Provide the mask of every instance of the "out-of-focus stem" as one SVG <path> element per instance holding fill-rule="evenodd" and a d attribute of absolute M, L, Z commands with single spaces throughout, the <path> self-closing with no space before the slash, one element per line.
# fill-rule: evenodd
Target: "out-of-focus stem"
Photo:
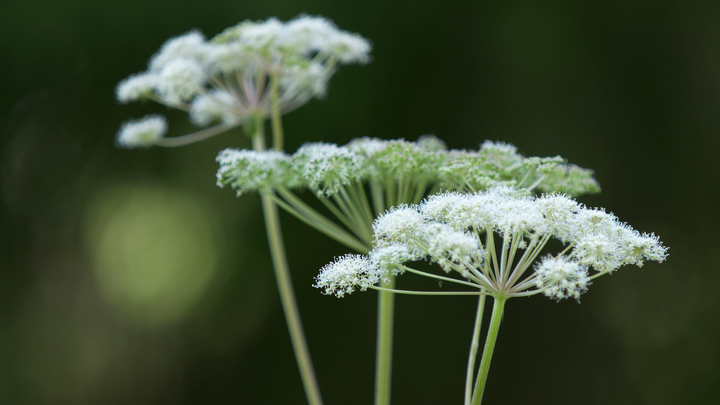
<path fill-rule="evenodd" d="M 277 284 L 282 305 L 292 344 L 309 405 L 322 405 L 322 401 L 305 337 L 292 284 L 282 237 L 277 206 L 267 194 L 269 192 L 262 192 L 261 196 L 263 211 L 270 250 Z M 257 115 L 255 125 L 255 132 L 252 136 L 253 147 L 255 151 L 264 151 L 266 148 L 264 136 L 262 116 Z"/>
<path fill-rule="evenodd" d="M 283 148 L 284 138 L 281 116 L 279 97 L 279 82 L 277 73 L 274 72 L 270 74 L 271 109 L 271 124 L 273 139 L 273 149 L 280 152 Z"/>
<path fill-rule="evenodd" d="M 466 376 L 465 401 L 464 405 L 470 405 L 471 401 L 473 384 L 473 380 L 475 365 L 475 361 L 479 347 L 479 340 L 486 296 L 481 294 L 478 304 L 472 338 L 470 351 L 468 359 L 468 364 Z"/>
<path fill-rule="evenodd" d="M 189 134 L 177 137 L 161 138 L 156 144 L 157 146 L 166 147 L 178 147 L 193 143 L 215 136 L 240 125 L 237 123 L 222 123 L 215 126 L 208 128 Z"/>

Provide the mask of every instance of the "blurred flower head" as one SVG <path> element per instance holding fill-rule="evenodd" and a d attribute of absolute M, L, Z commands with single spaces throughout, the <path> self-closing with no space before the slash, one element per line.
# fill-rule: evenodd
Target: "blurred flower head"
<path fill-rule="evenodd" d="M 321 17 L 301 16 L 284 23 L 272 17 L 264 21 L 245 21 L 227 29 L 208 41 L 199 31 L 192 31 L 167 41 L 150 60 L 146 71 L 129 77 L 118 84 L 116 91 L 117 101 L 124 103 L 149 99 L 173 108 L 188 112 L 192 123 L 202 127 L 219 122 L 223 131 L 240 124 L 249 116 L 269 117 L 274 97 L 281 113 L 287 113 L 301 106 L 314 97 L 321 97 L 326 94 L 328 82 L 339 65 L 370 62 L 371 43 L 359 35 L 340 30 L 331 21 Z M 141 145 L 119 141 L 123 147 L 150 146 L 148 141 Z M 163 144 L 158 136 L 155 143 Z"/>

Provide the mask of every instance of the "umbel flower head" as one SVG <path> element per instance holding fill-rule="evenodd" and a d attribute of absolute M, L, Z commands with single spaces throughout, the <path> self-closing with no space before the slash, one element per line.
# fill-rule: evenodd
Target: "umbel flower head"
<path fill-rule="evenodd" d="M 167 121 L 164 116 L 156 115 L 148 115 L 139 120 L 129 120 L 122 125 L 117 137 L 117 142 L 118 146 L 127 148 L 148 147 L 154 144 L 166 134 L 167 130 Z"/>
<path fill-rule="evenodd" d="M 332 274 L 324 267 L 314 285 L 338 296 L 353 292 L 355 288 L 363 290 L 392 274 L 399 274 L 408 271 L 477 288 L 476 294 L 486 294 L 501 298 L 532 295 L 542 293 L 554 299 L 579 298 L 593 279 L 629 264 L 640 266 L 646 261 L 664 262 L 668 251 L 654 234 L 642 234 L 602 209 L 589 208 L 562 194 L 548 194 L 538 197 L 528 196 L 526 191 L 507 187 L 496 187 L 473 195 L 448 192 L 431 196 L 418 205 L 409 205 L 391 209 L 374 221 L 374 247 L 364 262 L 353 256 L 352 268 L 343 257 L 332 263 Z M 404 263 L 420 260 L 436 263 L 447 273 L 455 272 L 460 278 L 441 277 L 409 268 Z M 567 245 L 561 252 L 538 259 L 550 238 L 558 239 Z M 343 274 L 344 285 L 333 279 L 333 274 Z M 502 242 L 496 245 L 496 235 Z M 356 284 L 347 284 L 352 279 Z"/>
<path fill-rule="evenodd" d="M 524 189 L 566 193 L 573 196 L 599 192 L 600 188 L 591 171 L 568 163 L 559 157 L 540 158 L 522 156 L 513 145 L 485 141 L 477 151 L 465 150 L 447 150 L 444 143 L 434 136 L 426 135 L 414 142 L 400 140 L 383 140 L 376 138 L 358 138 L 343 146 L 321 142 L 305 144 L 292 155 L 270 152 L 250 153 L 244 150 L 226 149 L 217 157 L 220 167 L 217 173 L 218 186 L 231 185 L 239 194 L 266 189 L 285 188 L 289 189 L 308 188 L 320 196 L 330 197 L 342 192 L 344 187 L 360 182 L 392 183 L 420 188 L 408 194 L 424 195 L 425 189 L 473 192 L 499 185 L 513 186 Z"/>
<path fill-rule="evenodd" d="M 156 137 L 152 143 L 167 146 L 174 146 L 209 137 L 241 124 L 251 116 L 269 117 L 273 102 L 278 103 L 280 113 L 288 113 L 316 97 L 325 96 L 328 82 L 338 65 L 369 62 L 371 47 L 369 41 L 358 35 L 339 30 L 331 21 L 321 17 L 301 16 L 285 23 L 273 18 L 262 21 L 245 21 L 227 29 L 208 41 L 199 31 L 192 31 L 167 41 L 150 60 L 146 71 L 129 77 L 117 85 L 116 98 L 121 103 L 144 100 L 152 100 L 173 108 L 187 111 L 192 123 L 201 127 L 218 124 L 184 140 Z M 147 137 L 139 140 L 121 131 L 116 141 L 124 147 L 149 146 Z"/>

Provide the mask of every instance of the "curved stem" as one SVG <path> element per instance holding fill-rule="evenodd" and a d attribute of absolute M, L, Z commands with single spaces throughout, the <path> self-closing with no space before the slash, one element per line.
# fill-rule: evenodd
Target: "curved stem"
<path fill-rule="evenodd" d="M 222 123 L 215 126 L 189 134 L 182 136 L 167 138 L 161 138 L 156 144 L 157 146 L 166 147 L 175 147 L 182 146 L 203 140 L 217 135 L 240 125 L 240 123 Z"/>
<path fill-rule="evenodd" d="M 494 302 L 493 309 L 485 345 L 483 353 L 480 367 L 475 385 L 474 392 L 471 405 L 480 405 L 481 403 L 493 353 L 504 311 L 504 305 L 507 297 L 494 297 Z"/>
<path fill-rule="evenodd" d="M 541 183 L 546 177 L 545 173 L 544 175 L 543 173 L 534 183 L 527 188 L 528 191 L 531 191 Z"/>
<path fill-rule="evenodd" d="M 392 358 L 392 347 L 394 316 L 394 304 L 395 296 L 394 292 L 395 280 L 395 275 L 390 275 L 388 282 L 383 282 L 380 288 L 378 302 L 378 326 L 377 335 L 376 358 L 375 391 L 375 405 L 389 405 L 391 400 Z"/>
<path fill-rule="evenodd" d="M 475 361 L 479 347 L 479 339 L 483 315 L 486 296 L 482 294 L 479 299 L 476 315 L 471 344 L 471 346 L 468 358 L 468 363 L 466 375 L 465 400 L 464 405 L 470 405 L 472 394 L 472 386 L 475 367 Z"/>
<path fill-rule="evenodd" d="M 266 228 L 278 289 L 293 347 L 308 401 L 312 405 L 321 405 L 322 401 L 306 341 L 294 292 L 292 286 L 280 225 L 277 207 L 266 193 L 261 193 L 261 197 Z M 253 148 L 257 151 L 262 151 L 266 149 L 263 130 L 263 118 L 259 114 L 256 118 L 256 131 L 252 138 Z"/>

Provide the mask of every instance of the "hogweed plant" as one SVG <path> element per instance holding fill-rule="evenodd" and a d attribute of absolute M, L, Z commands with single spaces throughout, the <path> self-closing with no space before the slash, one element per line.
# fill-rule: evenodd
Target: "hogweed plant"
<path fill-rule="evenodd" d="M 117 145 L 124 148 L 147 147 L 154 145 L 170 147 L 190 144 L 219 134 L 241 125 L 251 139 L 255 152 L 267 150 L 263 125 L 266 118 L 271 120 L 273 150 L 280 151 L 283 147 L 283 132 L 281 116 L 301 106 L 313 98 L 325 96 L 327 84 L 339 65 L 369 62 L 371 44 L 361 36 L 340 30 L 330 21 L 320 17 L 302 16 L 284 23 L 274 18 L 259 22 L 247 21 L 231 27 L 209 40 L 196 30 L 167 41 L 150 60 L 146 71 L 129 77 L 120 83 L 116 90 L 116 98 L 121 103 L 149 100 L 187 112 L 193 124 L 206 128 L 184 136 L 166 138 L 167 122 L 161 115 L 151 115 L 139 120 L 125 122 L 116 136 Z M 277 209 L 272 200 L 271 191 L 261 192 L 266 229 L 282 304 L 307 397 L 310 404 L 322 404 L 321 398 L 304 335 L 290 278 Z"/>
<path fill-rule="evenodd" d="M 369 63 L 370 42 L 358 35 L 339 30 L 329 21 L 320 17 L 301 16 L 285 24 L 273 18 L 260 22 L 246 21 L 227 29 L 208 41 L 199 31 L 192 31 L 167 41 L 150 60 L 146 71 L 129 77 L 120 83 L 116 90 L 116 99 L 122 103 L 149 100 L 187 112 L 192 123 L 201 127 L 213 126 L 182 137 L 165 138 L 167 124 L 162 116 L 152 115 L 139 120 L 125 123 L 117 136 L 117 144 L 122 147 L 180 146 L 211 137 L 243 124 L 251 136 L 260 130 L 254 125 L 265 118 L 272 118 L 273 130 L 273 146 L 277 151 L 283 149 L 283 134 L 279 116 L 294 110 L 315 97 L 323 97 L 327 89 L 327 83 L 340 64 Z"/>
<path fill-rule="evenodd" d="M 415 142 L 361 138 L 342 146 L 326 143 L 307 143 L 292 155 L 274 151 L 256 151 L 228 149 L 220 153 L 217 159 L 220 165 L 217 177 L 219 186 L 229 185 L 237 190 L 238 195 L 255 191 L 267 194 L 280 206 L 307 224 L 359 253 L 368 253 L 372 246 L 373 219 L 393 206 L 420 202 L 423 196 L 446 190 L 468 193 L 500 185 L 511 186 L 530 193 L 534 190 L 563 192 L 573 195 L 599 192 L 599 186 L 592 176 L 592 171 L 567 163 L 560 157 L 539 158 L 522 156 L 514 146 L 504 143 L 485 141 L 478 150 L 447 150 L 444 143 L 434 136 L 424 136 Z M 394 299 L 394 275 L 382 279 L 383 290 L 378 294 L 378 314 L 375 404 L 390 404 Z M 327 208 L 340 223 L 334 222 L 307 204 L 291 191 L 304 189 L 311 191 Z"/>
<path fill-rule="evenodd" d="M 390 404 L 394 294 L 411 292 L 395 289 L 395 276 L 406 271 L 455 282 L 477 290 L 447 294 L 474 294 L 480 296 L 471 352 L 469 358 L 466 403 L 470 402 L 484 298 L 492 294 L 496 303 L 475 389 L 476 404 L 480 400 L 505 299 L 541 293 L 557 298 L 580 296 L 593 277 L 613 271 L 618 265 L 664 259 L 665 250 L 653 235 L 640 235 L 602 211 L 589 210 L 569 198 L 600 191 L 591 171 L 575 166 L 558 157 L 524 157 L 509 143 L 485 141 L 478 150 L 448 150 L 442 140 L 426 135 L 415 141 L 358 138 L 342 146 L 320 142 L 308 142 L 291 155 L 284 152 L 281 116 L 326 93 L 328 82 L 339 65 L 369 63 L 371 44 L 359 35 L 339 30 L 333 23 L 321 17 L 301 16 L 289 21 L 245 21 L 208 40 L 196 30 L 167 41 L 150 60 L 146 71 L 124 79 L 115 90 L 120 103 L 149 100 L 187 112 L 192 123 L 204 129 L 184 136 L 166 137 L 168 126 L 165 117 L 155 114 L 123 123 L 115 141 L 120 148 L 183 146 L 238 128 L 252 139 L 253 150 L 226 149 L 218 155 L 217 185 L 235 188 L 238 196 L 253 192 L 260 194 L 274 270 L 285 316 L 309 404 L 322 404 L 292 287 L 277 209 L 277 205 L 313 228 L 357 252 L 326 266 L 316 280 L 316 287 L 339 296 L 370 288 L 379 290 L 375 388 L 375 404 Z M 559 256 L 543 258 L 529 277 L 521 278 L 553 235 L 569 245 Z M 447 272 L 456 272 L 457 279 L 406 268 L 405 262 L 422 259 L 437 263 Z M 309 190 L 331 215 L 322 214 L 295 193 Z M 264 130 L 266 118 L 270 120 L 272 150 L 267 149 Z M 501 253 L 495 253 L 494 233 L 503 238 Z M 589 266 L 600 272 L 593 276 L 586 274 Z M 537 193 L 547 193 L 541 198 L 530 197 Z"/>
<path fill-rule="evenodd" d="M 375 289 L 384 292 L 420 295 L 476 295 L 480 297 L 473 331 L 466 375 L 465 404 L 477 405 L 481 402 L 506 301 L 511 298 L 542 294 L 553 299 L 580 298 L 594 279 L 613 272 L 625 265 L 642 266 L 646 260 L 663 262 L 668 251 L 654 234 L 640 233 L 602 209 L 589 208 L 562 194 L 554 193 L 533 197 L 524 190 L 508 187 L 495 187 L 482 192 L 466 194 L 446 192 L 430 196 L 418 205 L 405 205 L 394 207 L 376 219 L 373 225 L 374 246 L 368 255 L 348 254 L 325 266 L 316 278 L 315 287 L 321 288 L 324 293 L 342 297 L 357 290 Z M 382 286 L 382 281 L 406 272 L 468 287 L 463 291 L 406 291 Z M 495 300 L 479 368 L 475 377 L 475 367 L 485 298 L 488 294 Z M 450 277 L 408 267 L 407 262 L 425 261 L 436 264 Z M 559 240 L 565 246 L 559 252 L 542 254 L 551 238 Z"/>

